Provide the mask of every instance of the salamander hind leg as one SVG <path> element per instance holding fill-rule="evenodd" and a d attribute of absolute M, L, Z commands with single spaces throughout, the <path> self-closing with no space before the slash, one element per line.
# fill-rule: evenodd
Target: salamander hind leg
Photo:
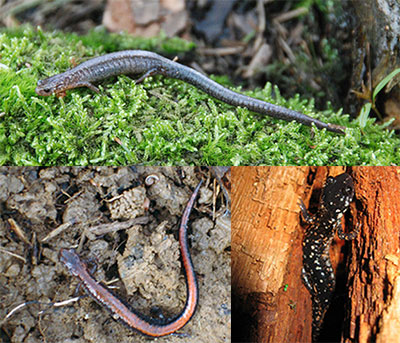
<path fill-rule="evenodd" d="M 159 74 L 163 74 L 164 69 L 160 67 L 156 67 L 147 71 L 138 79 L 136 79 L 135 83 L 137 84 L 142 82 L 142 81 L 148 77 Z M 132 76 L 130 75 L 129 75 L 130 77 Z"/>
<path fill-rule="evenodd" d="M 302 268 L 302 270 L 301 274 L 302 280 L 304 284 L 310 293 L 312 294 L 314 293 L 313 288 L 306 272 L 304 268 Z"/>

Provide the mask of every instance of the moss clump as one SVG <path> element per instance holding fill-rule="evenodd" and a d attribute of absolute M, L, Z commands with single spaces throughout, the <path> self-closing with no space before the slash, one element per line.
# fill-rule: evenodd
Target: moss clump
<path fill-rule="evenodd" d="M 124 49 L 142 49 L 151 50 L 170 57 L 194 48 L 192 44 L 179 39 L 166 40 L 164 36 L 148 39 L 138 39 L 123 35 L 110 35 L 103 32 L 93 32 L 85 36 L 55 32 L 47 33 L 29 27 L 16 31 L 3 31 L 0 36 L 0 165 L 120 165 L 131 164 L 166 165 L 334 165 L 387 165 L 400 163 L 400 140 L 394 133 L 368 119 L 361 134 L 356 121 L 351 121 L 348 115 L 329 110 L 317 113 L 312 103 L 296 97 L 287 101 L 281 97 L 277 88 L 267 84 L 265 88 L 246 92 L 251 96 L 294 109 L 324 121 L 343 125 L 349 128 L 346 135 L 342 136 L 319 130 L 312 135 L 309 128 L 297 123 L 277 120 L 225 104 L 212 98 L 188 84 L 159 76 L 149 78 L 137 85 L 128 77 L 122 76 L 101 84 L 99 95 L 85 88 L 70 91 L 65 98 L 39 97 L 34 92 L 37 80 L 67 70 L 74 63 L 79 63 L 89 57 Z M 226 77 L 216 78 L 226 84 Z"/>

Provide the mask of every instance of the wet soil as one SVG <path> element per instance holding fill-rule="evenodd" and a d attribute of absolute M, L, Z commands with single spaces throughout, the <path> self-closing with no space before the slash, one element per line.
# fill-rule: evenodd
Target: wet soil
<path fill-rule="evenodd" d="M 49 168 L 19 168 L 1 167 L 0 175 L 0 342 L 149 342 L 230 342 L 230 219 L 221 190 L 209 170 L 189 167 L 107 167 L 87 168 L 71 167 Z M 153 318 L 170 318 L 180 312 L 186 301 L 186 283 L 181 265 L 177 231 L 181 216 L 188 200 L 201 177 L 204 181 L 189 221 L 189 245 L 199 285 L 200 296 L 197 310 L 190 322 L 175 335 L 151 339 L 131 330 L 114 319 L 109 312 L 88 297 L 64 306 L 54 307 L 47 304 L 72 299 L 78 282 L 57 259 L 60 248 L 76 248 L 81 257 L 98 266 L 93 275 L 137 311 Z M 27 300 L 41 302 L 22 307 L 6 319 L 8 313 Z M 147 186 L 145 180 L 150 174 L 154 183 Z"/>

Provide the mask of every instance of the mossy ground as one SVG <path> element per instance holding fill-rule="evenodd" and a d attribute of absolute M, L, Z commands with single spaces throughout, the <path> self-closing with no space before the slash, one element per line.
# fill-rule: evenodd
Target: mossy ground
<path fill-rule="evenodd" d="M 240 108 L 233 107 L 216 100 L 192 86 L 179 81 L 158 76 L 148 78 L 140 85 L 124 75 L 100 84 L 101 93 L 97 94 L 87 89 L 70 90 L 65 98 L 37 96 L 34 91 L 37 80 L 67 70 L 74 62 L 79 63 L 90 57 L 125 49 L 140 49 L 151 50 L 170 57 L 192 49 L 192 44 L 179 39 L 168 39 L 161 37 L 150 39 L 137 39 L 124 35 L 111 35 L 104 32 L 93 32 L 85 36 L 53 32 L 49 33 L 27 27 L 16 31 L 3 31 L 0 35 L 0 165 L 118 165 L 135 164 L 158 165 L 381 165 L 400 164 L 400 137 L 368 118 L 361 131 L 358 120 L 350 120 L 350 116 L 328 109 L 322 112 L 316 111 L 312 101 L 303 100 L 298 97 L 287 100 L 281 97 L 277 88 L 267 84 L 265 88 L 244 92 L 248 95 L 297 110 L 326 122 L 347 126 L 347 133 L 343 136 L 320 130 L 314 130 L 297 123 L 277 120 Z M 229 87 L 226 77 L 214 78 Z"/>

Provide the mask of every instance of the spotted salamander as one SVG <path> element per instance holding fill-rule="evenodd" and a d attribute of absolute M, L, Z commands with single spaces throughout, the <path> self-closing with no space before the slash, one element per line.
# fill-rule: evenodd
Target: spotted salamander
<path fill-rule="evenodd" d="M 351 240 L 358 234 L 358 228 L 350 233 L 344 233 L 340 220 L 349 207 L 354 195 L 354 186 L 352 178 L 349 174 L 344 173 L 335 177 L 328 177 L 322 191 L 319 208 L 316 214 L 312 217 L 308 212 L 302 200 L 300 200 L 300 206 L 302 218 L 307 224 L 303 241 L 303 260 L 302 279 L 312 298 L 312 311 L 313 315 L 312 330 L 313 343 L 317 340 L 320 332 L 322 322 L 327 309 L 328 309 L 335 286 L 335 279 L 329 255 L 329 250 L 336 231 L 340 239 Z"/>

